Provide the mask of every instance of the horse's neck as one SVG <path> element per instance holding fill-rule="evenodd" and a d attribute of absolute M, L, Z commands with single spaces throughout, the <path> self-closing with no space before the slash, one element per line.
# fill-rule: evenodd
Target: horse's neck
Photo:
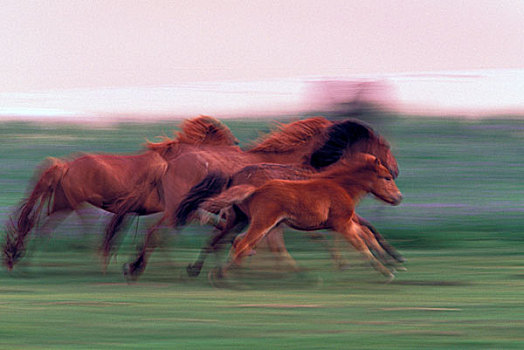
<path fill-rule="evenodd" d="M 360 169 L 355 169 L 354 171 L 342 169 L 340 169 L 335 172 L 330 172 L 327 174 L 320 174 L 320 177 L 326 177 L 331 181 L 336 183 L 352 196 L 356 198 L 360 198 L 370 191 L 372 183 L 372 179 L 373 175 L 367 171 Z"/>

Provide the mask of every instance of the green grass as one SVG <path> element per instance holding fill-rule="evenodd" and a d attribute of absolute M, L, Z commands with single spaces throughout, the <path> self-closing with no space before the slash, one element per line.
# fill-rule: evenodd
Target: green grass
<path fill-rule="evenodd" d="M 260 253 L 216 289 L 209 284 L 206 275 L 213 263 L 211 258 L 200 277 L 191 279 L 185 275 L 185 266 L 196 257 L 199 248 L 206 238 L 207 227 L 192 226 L 169 241 L 164 250 L 156 252 L 143 277 L 135 284 L 124 283 L 120 265 L 131 259 L 148 220 L 140 219 L 138 235 L 133 224 L 121 245 L 117 261 L 111 264 L 106 274 L 102 274 L 95 252 L 104 220 L 95 220 L 85 234 L 74 216 L 48 238 L 36 238 L 30 242 L 27 257 L 10 273 L 0 269 L 0 349 L 384 349 L 520 349 L 524 347 L 524 278 L 522 220 L 524 209 L 524 161 L 524 122 L 516 120 L 496 120 L 474 121 L 394 117 L 375 126 L 390 139 L 402 172 L 397 182 L 406 200 L 398 207 L 388 207 L 367 198 L 358 209 L 406 256 L 408 271 L 398 273 L 394 283 L 384 284 L 382 276 L 370 268 L 350 249 L 346 254 L 351 266 L 345 271 L 335 270 L 326 249 L 299 232 L 289 231 L 286 237 L 287 247 L 302 269 L 298 274 L 277 269 L 272 258 Z M 23 197 L 35 167 L 47 156 L 63 157 L 79 151 L 125 153 L 139 150 L 144 139 L 163 134 L 170 135 L 175 124 L 126 124 L 97 129 L 24 123 L 1 123 L 0 128 L 1 147 L 0 192 L 0 221 L 4 221 L 14 205 Z M 267 121 L 227 121 L 237 137 L 245 144 L 259 135 L 258 130 L 269 130 Z"/>

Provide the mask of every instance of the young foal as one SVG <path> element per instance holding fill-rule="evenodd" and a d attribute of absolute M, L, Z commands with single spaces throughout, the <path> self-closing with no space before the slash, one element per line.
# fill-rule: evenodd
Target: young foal
<path fill-rule="evenodd" d="M 235 204 L 251 221 L 246 235 L 233 244 L 231 265 L 238 265 L 244 256 L 249 255 L 257 243 L 272 229 L 282 223 L 299 230 L 310 231 L 322 229 L 330 229 L 339 233 L 347 240 L 373 264 L 375 268 L 390 279 L 394 277 L 392 272 L 373 256 L 366 243 L 367 235 L 353 219 L 355 215 L 355 208 L 362 196 L 369 192 L 373 193 L 376 197 L 392 205 L 398 205 L 403 197 L 392 178 L 389 170 L 383 166 L 377 158 L 368 154 L 361 154 L 350 161 L 341 161 L 322 173 L 315 174 L 308 180 L 271 180 L 259 187 L 248 185 L 235 186 L 218 196 L 203 203 L 200 208 L 210 211 L 216 210 L 216 206 L 228 207 Z"/>
<path fill-rule="evenodd" d="M 248 166 L 228 177 L 220 173 L 211 173 L 197 185 L 193 187 L 182 201 L 176 212 L 174 221 L 181 225 L 185 225 L 194 215 L 199 205 L 208 199 L 223 192 L 228 188 L 240 185 L 250 185 L 256 187 L 264 185 L 267 181 L 275 179 L 286 180 L 309 180 L 316 172 L 304 167 L 284 164 L 263 163 Z M 214 233 L 208 242 L 202 249 L 196 261 L 187 267 L 187 271 L 190 276 L 198 276 L 208 254 L 216 251 L 222 247 L 222 243 L 230 233 L 239 232 L 248 224 L 247 217 L 232 206 L 227 208 L 217 205 L 215 209 L 211 214 L 221 214 L 214 223 L 215 228 Z M 404 259 L 381 235 L 368 221 L 356 214 L 352 219 L 367 235 L 366 244 L 372 249 L 376 257 L 384 263 L 388 264 L 403 263 Z M 279 262 L 284 263 L 294 268 L 298 268 L 294 260 L 286 249 L 283 237 L 283 225 L 277 225 L 265 238 L 268 248 L 272 251 Z M 336 247 L 329 250 L 336 265 L 340 267 L 346 265 Z M 321 242 L 328 245 L 324 238 Z M 204 216 L 208 214 L 199 213 Z"/>

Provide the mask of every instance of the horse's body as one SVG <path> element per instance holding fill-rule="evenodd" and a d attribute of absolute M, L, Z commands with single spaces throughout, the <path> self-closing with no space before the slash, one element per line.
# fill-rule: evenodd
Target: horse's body
<path fill-rule="evenodd" d="M 140 154 L 132 155 L 86 154 L 69 161 L 51 159 L 43 166 L 43 170 L 27 198 L 21 204 L 14 215 L 7 224 L 7 235 L 4 248 L 4 261 L 9 270 L 23 254 L 27 236 L 43 215 L 43 226 L 49 230 L 56 226 L 71 213 L 87 203 L 115 214 L 121 207 L 121 198 L 140 189 L 142 195 L 141 202 L 130 208 L 133 213 L 145 215 L 164 211 L 162 188 L 159 184 L 168 167 L 168 161 L 187 151 L 208 145 L 228 144 L 232 147 L 237 141 L 227 127 L 212 117 L 201 116 L 184 122 L 175 140 L 167 139 L 162 143 L 170 145 L 158 149 L 154 143 L 148 143 L 148 150 Z M 112 238 L 122 222 L 120 221 L 110 227 Z M 45 215 L 41 212 L 45 208 Z M 110 246 L 106 241 L 105 246 Z"/>
<path fill-rule="evenodd" d="M 283 223 L 298 230 L 309 231 L 328 229 L 338 232 L 369 260 L 373 263 L 377 270 L 390 278 L 394 278 L 392 272 L 373 256 L 366 243 L 368 233 L 362 231 L 355 219 L 355 208 L 359 200 L 364 194 L 371 192 L 378 198 L 392 205 L 399 204 L 402 197 L 388 170 L 373 156 L 366 154 L 349 162 L 343 161 L 336 164 L 326 171 L 314 174 L 307 180 L 269 180 L 261 186 L 243 185 L 232 187 L 215 198 L 202 203 L 201 208 L 208 211 L 216 211 L 217 207 L 228 207 L 235 205 L 248 219 L 250 223 L 247 233 L 234 243 L 232 254 L 232 264 L 238 265 L 243 257 L 249 254 L 258 242 L 274 228 Z"/>
<path fill-rule="evenodd" d="M 280 130 L 273 132 L 253 147 L 244 152 L 235 147 L 219 146 L 187 152 L 169 162 L 169 166 L 161 181 L 165 207 L 163 216 L 146 234 L 144 245 L 136 260 L 127 267 L 126 274 L 134 278 L 144 270 L 149 256 L 155 247 L 155 233 L 158 227 L 167 224 L 177 226 L 173 215 L 189 190 L 207 176 L 210 172 L 219 171 L 227 175 L 231 175 L 248 165 L 263 163 L 294 164 L 314 169 L 320 169 L 344 158 L 350 158 L 354 152 L 366 152 L 376 155 L 388 168 L 394 176 L 398 176 L 398 166 L 387 141 L 378 135 L 368 126 L 357 120 L 347 120 L 335 123 L 320 117 L 316 117 L 281 126 Z M 115 216 L 112 221 L 118 221 L 129 212 L 129 208 L 142 200 L 143 193 L 137 191 L 123 200 L 121 214 Z"/>
<path fill-rule="evenodd" d="M 307 180 L 312 178 L 316 172 L 304 167 L 289 165 L 263 163 L 245 167 L 228 178 L 219 173 L 211 173 L 199 184 L 192 188 L 181 203 L 176 213 L 176 222 L 184 226 L 198 208 L 199 204 L 213 196 L 233 187 L 241 185 L 250 185 L 256 187 L 260 187 L 270 180 L 278 179 L 283 180 Z M 227 208 L 220 205 L 212 214 L 220 214 L 220 222 L 215 222 L 216 232 L 202 249 L 196 262 L 188 266 L 188 275 L 197 276 L 200 272 L 206 258 L 208 254 L 220 248 L 220 244 L 230 232 L 238 232 L 248 224 L 247 218 L 232 207 Z M 376 255 L 384 258 L 383 262 L 392 263 L 391 257 L 398 262 L 404 262 L 403 258 L 381 235 L 368 221 L 356 214 L 352 220 L 372 238 L 371 242 L 366 241 L 370 246 L 379 245 L 382 249 Z M 296 268 L 295 262 L 290 255 L 285 246 L 283 235 L 283 225 L 277 225 L 266 238 L 268 248 L 274 253 L 279 262 L 284 262 L 289 266 Z M 339 252 L 336 248 L 329 250 L 337 266 L 342 267 L 347 264 L 340 258 Z M 322 243 L 327 244 L 323 238 Z M 381 254 L 382 250 L 387 254 Z"/>

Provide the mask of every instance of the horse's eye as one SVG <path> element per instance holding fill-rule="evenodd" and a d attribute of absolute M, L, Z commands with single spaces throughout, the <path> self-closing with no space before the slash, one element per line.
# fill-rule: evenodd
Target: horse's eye
<path fill-rule="evenodd" d="M 391 177 L 387 176 L 389 177 L 385 177 L 383 178 L 387 181 L 391 181 L 392 179 L 392 177 Z"/>

